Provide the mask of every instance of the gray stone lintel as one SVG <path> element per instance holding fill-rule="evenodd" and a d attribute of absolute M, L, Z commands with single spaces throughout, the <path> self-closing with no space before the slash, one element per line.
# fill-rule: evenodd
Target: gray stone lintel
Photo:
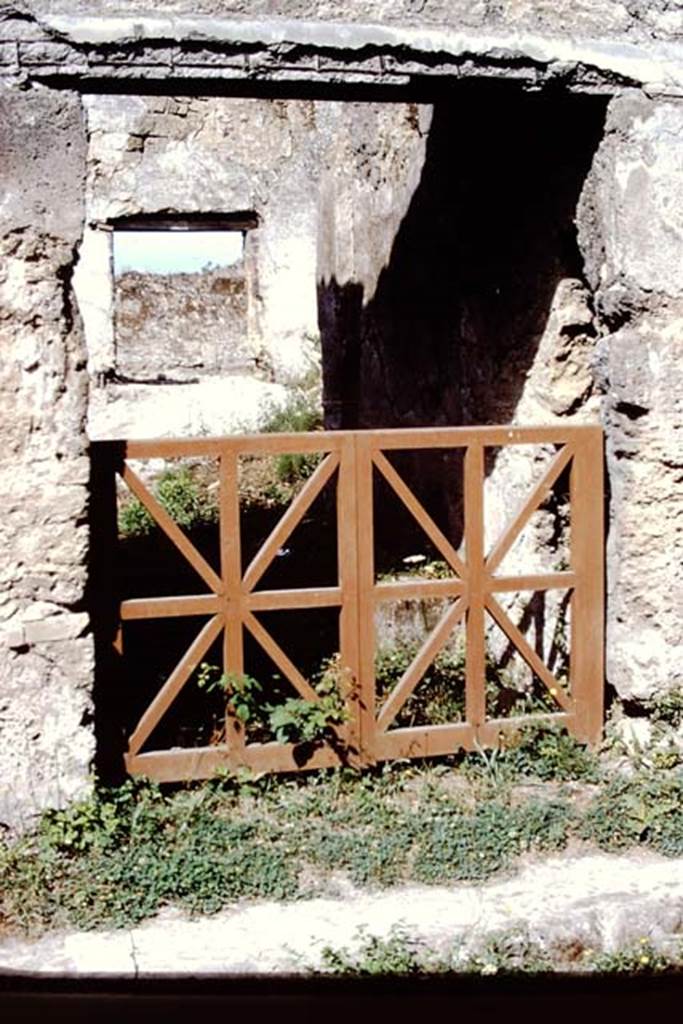
<path fill-rule="evenodd" d="M 625 86 L 641 87 L 650 95 L 683 96 L 683 43 L 654 41 L 639 43 L 603 38 L 550 37 L 524 32 L 495 33 L 282 19 L 257 20 L 136 14 L 129 16 L 43 16 L 39 23 L 45 35 L 42 45 L 32 34 L 30 45 L 18 43 L 20 72 L 34 78 L 63 74 L 73 78 L 102 78 L 165 77 L 175 80 L 205 78 L 310 82 L 374 82 L 378 84 L 405 84 L 423 75 L 514 77 L 533 87 L 558 79 L 571 88 L 614 93 Z M 0 45 L 5 40 L 0 22 Z M 234 59 L 244 55 L 242 67 Z"/>

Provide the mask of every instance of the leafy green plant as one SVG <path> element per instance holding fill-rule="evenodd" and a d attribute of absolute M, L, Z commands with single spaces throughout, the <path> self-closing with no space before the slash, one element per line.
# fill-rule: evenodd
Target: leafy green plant
<path fill-rule="evenodd" d="M 217 505 L 208 492 L 199 485 L 190 467 L 184 465 L 177 468 L 170 468 L 163 472 L 154 485 L 153 491 L 159 502 L 177 524 L 184 529 L 191 529 L 203 524 L 216 521 L 218 514 Z M 118 517 L 118 528 L 121 536 L 127 537 L 150 534 L 157 525 L 143 504 L 136 498 L 131 498 L 121 506 Z"/>
<path fill-rule="evenodd" d="M 328 661 L 314 687 L 318 697 L 317 701 L 300 698 L 290 698 L 280 705 L 268 706 L 268 721 L 277 741 L 284 742 L 317 744 L 334 737 L 334 728 L 343 724 L 350 718 L 346 701 L 351 695 L 352 681 L 350 672 L 340 664 L 338 655 Z"/>
<path fill-rule="evenodd" d="M 247 674 L 231 673 L 220 673 L 218 667 L 203 662 L 199 668 L 197 676 L 197 686 L 209 693 L 219 691 L 225 694 L 227 701 L 227 708 L 233 714 L 244 724 L 260 719 L 263 706 L 263 688 L 260 682 Z"/>
<path fill-rule="evenodd" d="M 553 963 L 546 950 L 523 933 L 503 933 L 489 937 L 479 949 L 469 955 L 459 969 L 464 972 L 480 974 L 485 976 L 547 973 L 553 969 Z"/>
<path fill-rule="evenodd" d="M 335 738 L 334 729 L 349 720 L 347 701 L 353 697 L 353 683 L 351 673 L 341 665 L 339 656 L 335 655 L 325 663 L 313 687 L 318 696 L 317 700 L 291 696 L 282 703 L 270 704 L 264 701 L 264 688 L 259 681 L 246 674 L 223 673 L 215 666 L 202 663 L 197 676 L 197 685 L 207 692 L 222 691 L 226 696 L 228 709 L 245 725 L 253 724 L 266 729 L 281 743 L 316 744 Z"/>
<path fill-rule="evenodd" d="M 91 792 L 85 798 L 73 802 L 62 809 L 52 809 L 45 811 L 40 821 L 38 835 L 42 846 L 64 853 L 75 854 L 83 853 L 94 849 L 103 850 L 118 841 L 122 834 L 137 826 L 137 816 L 159 803 L 161 796 L 159 786 L 145 779 L 129 779 L 118 787 L 106 787 L 95 783 Z"/>
<path fill-rule="evenodd" d="M 378 976 L 406 976 L 422 973 L 424 969 L 419 957 L 417 944 L 412 940 L 406 928 L 397 924 L 391 929 L 387 938 L 382 938 L 374 935 L 366 936 L 364 928 L 359 929 L 359 937 L 362 943 L 360 949 L 355 953 L 344 947 L 337 949 L 327 946 L 322 949 L 321 955 L 322 966 L 325 972 L 338 975 L 363 977 Z"/>
<path fill-rule="evenodd" d="M 321 430 L 323 426 L 322 412 L 317 391 L 298 389 L 291 392 L 285 404 L 274 409 L 262 425 L 262 431 L 268 433 L 297 433 Z M 323 457 L 318 453 L 283 453 L 275 458 L 274 464 L 276 479 L 282 484 L 294 486 L 308 478 L 313 472 Z"/>
<path fill-rule="evenodd" d="M 599 778 L 599 763 L 596 755 L 564 730 L 553 723 L 538 723 L 524 726 L 507 744 L 501 754 L 501 758 L 510 777 L 536 778 L 545 781 L 559 781 L 580 780 L 593 783 Z"/>
<path fill-rule="evenodd" d="M 639 943 L 613 952 L 597 952 L 590 950 L 585 950 L 582 966 L 593 972 L 604 974 L 655 974 L 662 973 L 676 969 L 675 962 L 658 951 L 646 938 L 642 938 Z"/>
<path fill-rule="evenodd" d="M 293 390 L 289 395 L 285 403 L 273 409 L 261 426 L 262 432 L 271 433 L 294 433 L 315 431 L 322 428 L 322 412 L 316 398 L 309 393 L 301 390 Z"/>
<path fill-rule="evenodd" d="M 654 700 L 645 702 L 645 709 L 648 713 L 648 716 L 653 723 L 660 723 L 675 729 L 680 728 L 683 723 L 683 688 L 679 687 L 673 689 Z"/>
<path fill-rule="evenodd" d="M 643 843 L 653 847 L 666 855 L 679 856 L 683 854 L 683 816 L 680 811 L 683 804 L 683 772 L 678 770 L 670 775 L 663 775 L 657 771 L 643 770 L 629 777 L 618 776 L 610 780 L 598 793 L 588 808 L 581 826 L 581 835 L 605 849 L 619 849 Z"/>
<path fill-rule="evenodd" d="M 156 491 L 159 501 L 179 526 L 186 528 L 191 528 L 203 522 L 211 522 L 217 520 L 217 506 L 198 485 L 189 467 L 182 466 L 177 469 L 169 469 L 162 474 L 156 485 Z"/>
<path fill-rule="evenodd" d="M 471 880 L 483 879 L 498 871 L 508 867 L 516 856 L 530 849 L 561 849 L 566 845 L 572 823 L 571 810 L 564 802 L 556 802 L 540 805 L 533 803 L 514 808 L 495 800 L 489 800 L 476 806 L 472 813 L 463 813 L 454 804 L 442 803 L 440 808 L 423 819 L 415 853 L 414 874 L 420 881 L 432 883 L 458 879 Z"/>
<path fill-rule="evenodd" d="M 155 522 L 145 507 L 137 498 L 131 497 L 122 504 L 118 513 L 118 532 L 121 537 L 129 537 L 144 536 L 150 534 L 155 527 Z"/>
<path fill-rule="evenodd" d="M 60 851 L 72 853 L 85 851 L 95 847 L 102 848 L 108 846 L 121 831 L 123 821 L 118 801 L 104 799 L 96 793 L 61 810 L 51 810 L 46 812 L 41 821 L 41 830 L 42 838 L 48 846 Z"/>

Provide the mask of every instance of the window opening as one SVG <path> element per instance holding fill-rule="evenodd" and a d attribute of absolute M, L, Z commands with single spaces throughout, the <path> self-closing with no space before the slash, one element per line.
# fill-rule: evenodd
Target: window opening
<path fill-rule="evenodd" d="M 215 375 L 249 372 L 253 367 L 254 355 L 249 343 L 249 302 L 250 280 L 247 232 L 256 225 L 256 215 L 242 215 L 227 219 L 196 220 L 188 218 L 123 218 L 112 226 L 112 263 L 114 294 L 115 378 L 121 381 L 147 383 L 188 383 Z"/>

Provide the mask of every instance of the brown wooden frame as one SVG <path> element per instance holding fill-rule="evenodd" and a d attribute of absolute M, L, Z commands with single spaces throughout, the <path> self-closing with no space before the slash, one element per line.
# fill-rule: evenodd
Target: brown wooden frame
<path fill-rule="evenodd" d="M 211 593 L 122 601 L 120 621 L 200 615 L 208 620 L 142 716 L 131 736 L 125 759 L 127 770 L 163 781 L 211 777 L 219 767 L 248 766 L 257 771 L 299 771 L 293 744 L 245 742 L 242 725 L 228 713 L 223 745 L 143 752 L 144 742 L 222 632 L 224 671 L 243 673 L 243 630 L 248 630 L 303 698 L 317 700 L 315 691 L 252 613 L 287 608 L 340 608 L 340 659 L 356 680 L 348 724 L 338 730 L 341 743 L 315 749 L 303 768 L 337 765 L 344 756 L 362 766 L 384 759 L 428 756 L 498 744 L 503 733 L 528 721 L 561 721 L 577 738 L 595 744 L 601 736 L 603 712 L 603 472 L 602 431 L 594 426 L 536 427 L 437 428 L 274 434 L 194 440 L 125 441 L 120 473 L 126 484 L 206 584 Z M 128 464 L 127 459 L 217 457 L 219 465 L 220 574 L 212 569 Z M 238 456 L 322 452 L 322 460 L 242 575 L 241 569 Z M 309 507 L 336 473 L 338 581 L 333 587 L 263 591 L 253 589 Z M 373 523 L 373 474 L 379 474 L 410 511 L 454 573 L 453 579 L 375 582 Z M 456 551 L 385 456 L 389 450 L 464 449 L 464 557 Z M 375 709 L 375 608 L 380 601 L 454 597 L 413 661 L 377 713 Z M 542 476 L 489 552 L 484 551 L 484 456 L 486 447 L 551 444 L 560 447 Z M 485 704 L 485 616 L 492 618 L 558 703 L 558 713 L 487 720 Z M 569 571 L 508 576 L 495 574 L 522 529 L 569 465 L 571 514 L 571 558 Z M 465 721 L 452 724 L 388 729 L 405 701 L 461 620 L 466 624 Z M 571 589 L 570 692 L 566 692 L 503 609 L 495 595 L 520 590 L 545 591 Z"/>

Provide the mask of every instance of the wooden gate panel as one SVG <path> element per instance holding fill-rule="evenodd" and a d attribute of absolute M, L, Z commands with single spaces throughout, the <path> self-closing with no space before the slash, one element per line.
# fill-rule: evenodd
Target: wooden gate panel
<path fill-rule="evenodd" d="M 292 744 L 246 742 L 242 724 L 227 713 L 224 744 L 194 749 L 142 752 L 142 747 L 216 639 L 223 633 L 223 669 L 236 675 L 244 672 L 244 629 L 252 635 L 302 698 L 318 700 L 313 688 L 253 613 L 298 608 L 339 607 L 340 659 L 357 683 L 349 704 L 350 722 L 337 733 L 351 763 L 363 764 L 394 757 L 421 757 L 498 743 L 500 733 L 536 719 L 560 721 L 580 738 L 596 743 L 602 728 L 603 651 L 602 432 L 596 427 L 534 428 L 484 427 L 266 435 L 218 439 L 127 442 L 120 475 L 209 589 L 210 593 L 122 601 L 121 621 L 206 615 L 207 621 L 141 718 L 130 739 L 127 768 L 163 780 L 208 777 L 221 766 L 249 765 L 256 770 L 288 771 L 340 763 L 340 750 L 321 745 L 302 766 Z M 219 460 L 220 576 L 207 562 L 126 462 L 126 458 L 214 456 Z M 238 472 L 239 455 L 322 452 L 323 459 L 242 574 Z M 375 582 L 372 492 L 375 474 L 384 479 L 454 572 L 450 579 Z M 255 590 L 279 550 L 330 481 L 336 482 L 338 573 L 337 586 L 273 590 Z M 464 450 L 464 552 L 456 550 L 388 459 L 385 452 L 424 448 Z M 382 601 L 448 598 L 454 599 L 377 712 L 375 705 L 375 609 Z M 484 545 L 485 448 L 550 443 L 562 446 L 488 553 Z M 571 693 L 567 693 L 499 603 L 495 595 L 525 590 L 571 589 Z M 569 571 L 512 575 L 495 575 L 519 535 L 568 465 L 570 469 L 571 563 Z M 494 621 L 558 704 L 556 713 L 485 720 L 486 620 Z M 390 729 L 425 672 L 463 618 L 466 638 L 465 722 Z"/>

